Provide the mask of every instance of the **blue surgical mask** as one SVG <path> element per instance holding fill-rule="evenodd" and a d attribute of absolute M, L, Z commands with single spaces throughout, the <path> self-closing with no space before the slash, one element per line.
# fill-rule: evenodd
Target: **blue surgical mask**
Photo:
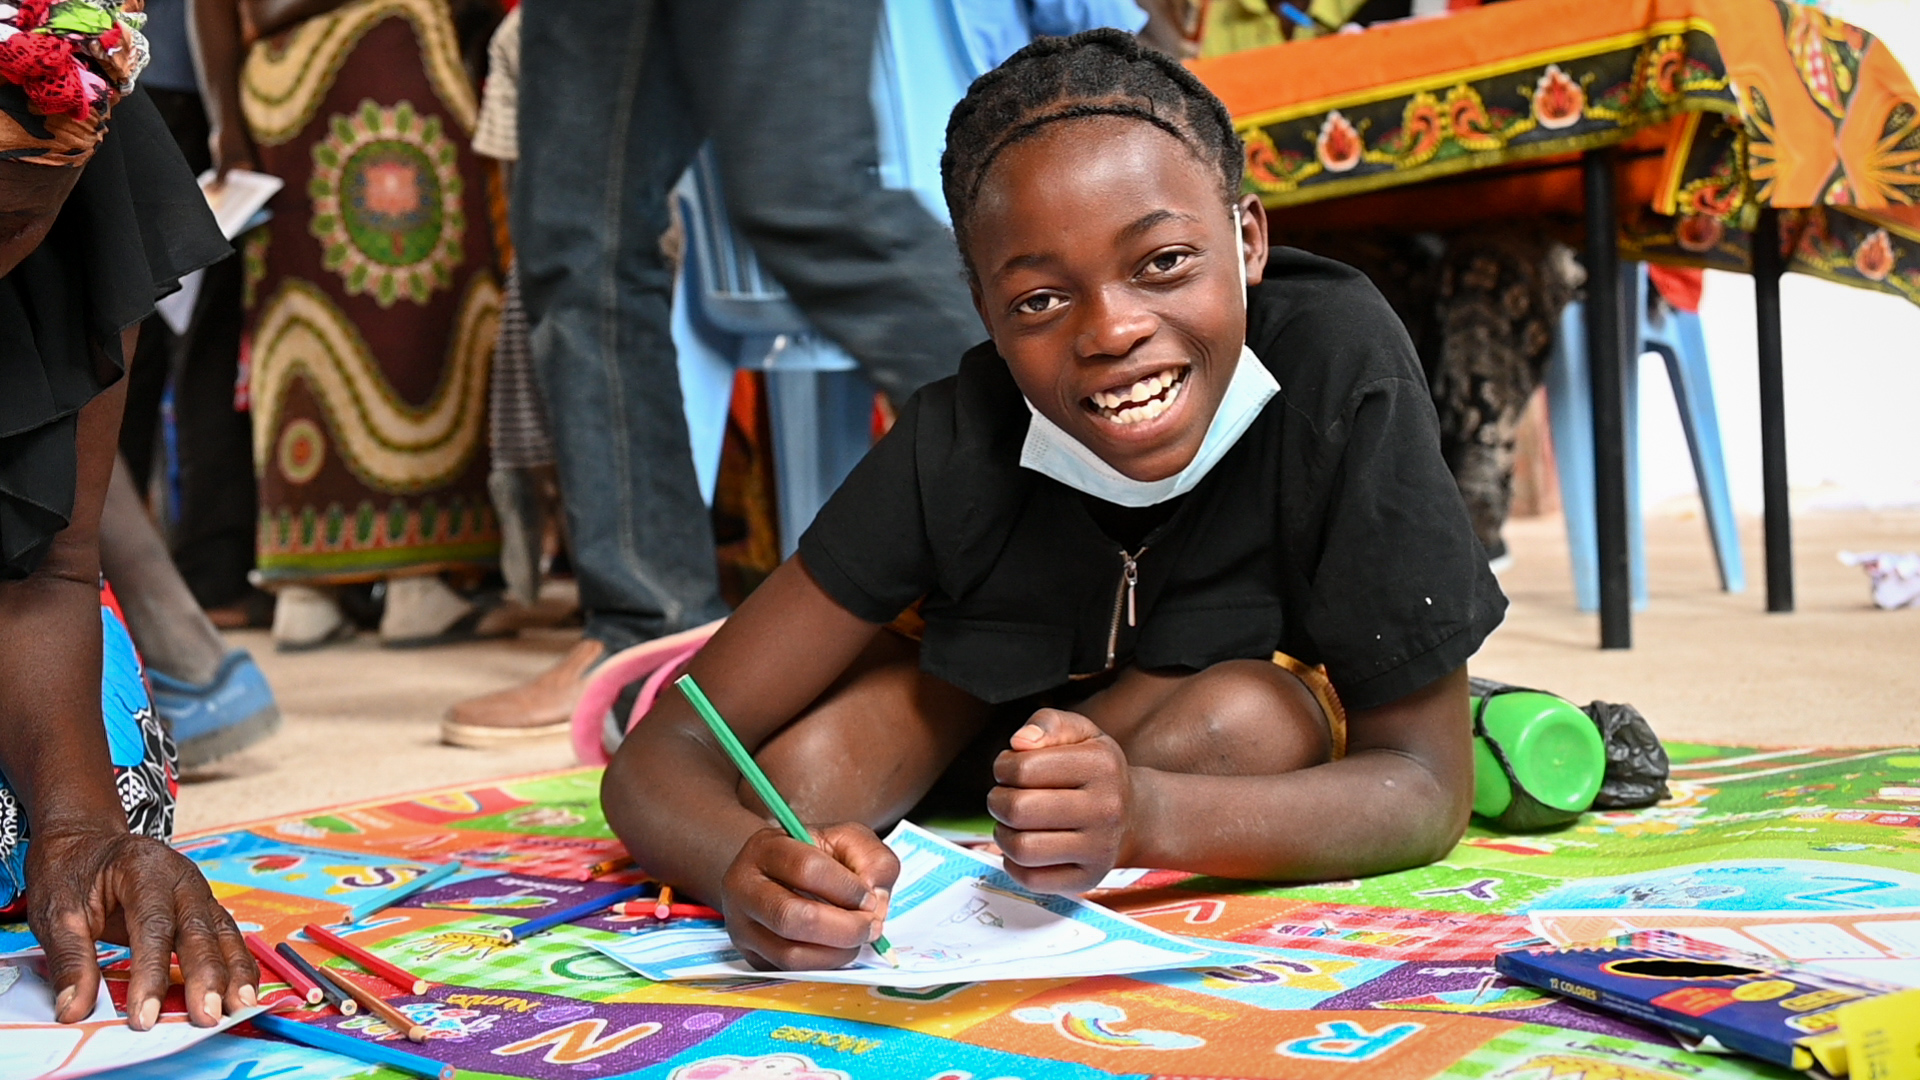
<path fill-rule="evenodd" d="M 1030 422 L 1019 465 L 1049 477 L 1076 490 L 1114 504 L 1130 507 L 1148 507 L 1182 495 L 1196 486 L 1251 426 L 1280 387 L 1264 363 L 1243 343 L 1233 375 L 1194 459 L 1177 474 L 1157 481 L 1139 481 L 1124 475 L 1042 414 L 1028 401 Z M 1246 286 L 1245 259 L 1237 259 L 1243 304 Z M 1237 234 L 1242 212 L 1236 204 L 1233 210 Z"/>
<path fill-rule="evenodd" d="M 1120 506 L 1145 507 L 1182 495 L 1197 485 L 1253 424 L 1280 386 L 1256 354 L 1243 345 L 1232 377 L 1200 447 L 1191 462 L 1177 474 L 1157 481 L 1141 481 L 1125 476 L 1028 403 L 1031 418 L 1019 465 L 1040 473 L 1081 492 Z"/>

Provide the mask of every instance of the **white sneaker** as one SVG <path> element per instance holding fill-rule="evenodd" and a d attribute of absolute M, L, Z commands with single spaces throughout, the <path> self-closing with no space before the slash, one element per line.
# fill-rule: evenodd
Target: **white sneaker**
<path fill-rule="evenodd" d="M 446 585 L 437 575 L 417 575 L 388 579 L 385 604 L 379 630 L 384 647 L 406 647 L 440 643 L 455 635 L 455 630 L 475 616 L 476 606 Z M 468 625 L 460 637 L 472 637 L 472 628 Z"/>
<path fill-rule="evenodd" d="M 317 648 L 353 637 L 354 628 L 342 612 L 332 590 L 300 585 L 286 585 L 276 590 L 276 599 L 271 635 L 278 651 L 303 651 Z"/>

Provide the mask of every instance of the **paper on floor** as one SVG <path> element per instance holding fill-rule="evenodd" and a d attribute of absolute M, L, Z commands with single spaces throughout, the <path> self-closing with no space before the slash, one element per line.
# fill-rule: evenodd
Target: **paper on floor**
<path fill-rule="evenodd" d="M 1169 935 L 1082 899 L 1033 893 L 1021 886 L 992 859 L 957 846 L 905 821 L 886 840 L 902 862 L 885 931 L 900 967 L 892 967 L 866 949 L 851 968 L 819 971 L 762 972 L 751 968 L 731 946 L 724 929 L 712 923 L 696 926 L 680 924 L 638 932 L 614 944 L 596 946 L 609 957 L 655 981 L 748 977 L 889 987 L 916 987 L 955 982 L 1064 978 L 1246 963 L 1245 951 Z"/>
<path fill-rule="evenodd" d="M 1739 912 L 1711 912 L 1650 909 L 1619 909 L 1604 911 L 1541 911 L 1529 913 L 1530 924 L 1544 938 L 1561 947 L 1644 930 L 1664 930 L 1738 951 L 1770 956 L 1818 968 L 1828 968 L 1843 975 L 1920 988 L 1920 910 L 1906 909 L 1850 912 L 1821 912 L 1802 910 Z"/>
<path fill-rule="evenodd" d="M 1920 553 L 1899 553 L 1881 552 L 1859 553 L 1842 551 L 1838 557 L 1844 565 L 1862 567 L 1869 576 L 1872 599 L 1879 608 L 1890 610 L 1905 607 L 1920 607 Z"/>
<path fill-rule="evenodd" d="M 163 1015 L 153 1030 L 134 1032 L 114 1010 L 105 985 L 101 986 L 95 1010 L 86 1020 L 66 1026 L 55 1021 L 51 989 L 31 963 L 0 963 L 0 1080 L 65 1080 L 160 1058 L 188 1048 L 265 1010 L 264 1005 L 228 1016 L 215 1028 L 194 1028 L 183 1014 Z"/>

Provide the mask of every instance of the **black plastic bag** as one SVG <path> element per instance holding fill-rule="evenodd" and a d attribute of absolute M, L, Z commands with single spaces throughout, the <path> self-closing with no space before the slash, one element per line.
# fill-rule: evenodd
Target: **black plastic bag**
<path fill-rule="evenodd" d="M 1624 809 L 1652 806 L 1670 795 L 1666 782 L 1670 767 L 1668 755 L 1644 717 L 1631 705 L 1594 701 L 1583 709 L 1599 728 L 1608 756 L 1605 778 L 1592 806 L 1599 809 Z"/>

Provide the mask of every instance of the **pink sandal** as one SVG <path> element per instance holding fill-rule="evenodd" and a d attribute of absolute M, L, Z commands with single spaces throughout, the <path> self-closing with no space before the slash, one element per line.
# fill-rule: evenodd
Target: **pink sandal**
<path fill-rule="evenodd" d="M 649 710 L 663 688 L 684 672 L 693 657 L 725 622 L 721 620 L 630 647 L 605 660 L 591 674 L 575 708 L 571 722 L 571 736 L 576 755 L 582 764 L 604 766 L 610 758 L 602 740 L 604 719 L 622 689 L 634 681 L 645 680 L 622 730 L 630 730 Z"/>

